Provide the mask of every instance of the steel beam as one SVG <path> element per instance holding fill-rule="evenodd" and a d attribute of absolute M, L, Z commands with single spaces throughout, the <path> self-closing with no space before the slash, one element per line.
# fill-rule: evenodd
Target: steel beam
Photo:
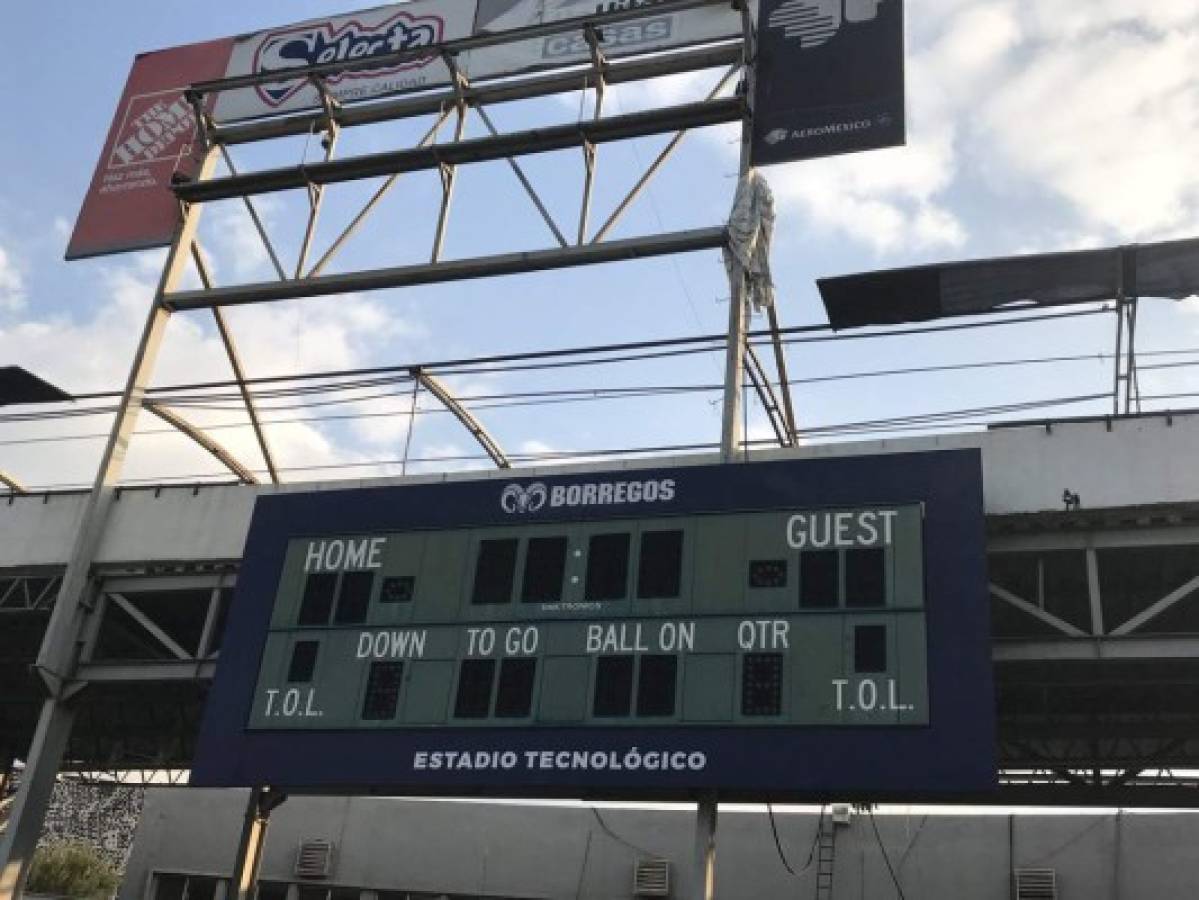
<path fill-rule="evenodd" d="M 35 665 L 50 693 L 42 706 L 34 739 L 26 758 L 27 764 L 7 830 L 0 845 L 0 900 L 12 900 L 22 894 L 50 796 L 76 714 L 70 700 L 76 689 L 74 682 L 80 642 L 90 610 L 92 566 L 115 496 L 115 490 L 171 312 L 161 302 L 162 296 L 175 286 L 184 273 L 199 222 L 201 207 L 186 207 L 167 258 L 145 324 L 94 483 L 83 512 L 56 603 L 53 608 Z M 217 159 L 216 150 L 208 150 L 197 174 L 202 179 L 210 175 Z"/>
<path fill-rule="evenodd" d="M 781 447 L 791 446 L 792 439 L 784 418 L 776 395 L 765 370 L 752 346 L 747 344 L 746 351 L 746 369 L 755 390 L 766 413 Z"/>
<path fill-rule="evenodd" d="M 746 272 L 738 259 L 725 247 L 725 251 L 730 284 L 729 315 L 722 413 L 721 445 L 721 461 L 735 462 L 742 455 L 742 389 L 744 384 L 746 340 L 749 316 Z M 746 2 L 738 2 L 742 20 L 742 64 L 745 74 L 742 86 L 743 95 L 739 98 L 746 121 L 751 120 L 754 75 L 755 41 L 755 28 L 752 14 Z M 750 129 L 742 128 L 742 136 L 738 173 L 739 180 L 744 179 L 750 169 Z"/>
<path fill-rule="evenodd" d="M 401 177 L 399 172 L 388 177 L 346 227 L 338 236 L 308 273 L 309 278 L 318 276 L 349 239 L 354 235 L 365 220 Z M 442 110 L 417 146 L 426 147 L 434 143 L 441 126 L 451 113 L 451 106 Z"/>
<path fill-rule="evenodd" d="M 253 472 L 242 464 L 226 449 L 176 412 L 157 401 L 147 401 L 144 405 L 146 410 L 171 425 L 210 453 L 246 484 L 258 484 L 258 479 Z"/>
<path fill-rule="evenodd" d="M 182 647 L 148 616 L 123 596 L 117 593 L 107 592 L 107 600 L 119 608 L 157 641 L 163 647 L 179 660 L 188 661 L 194 660 L 194 656 Z"/>
<path fill-rule="evenodd" d="M 234 342 L 231 330 L 220 308 L 214 307 L 212 310 L 217 328 L 258 444 L 260 452 L 272 483 L 279 484 L 280 478 L 274 463 L 265 431 L 258 415 L 257 407 L 249 390 L 244 369 Z M 208 264 L 197 240 L 192 244 L 192 256 L 203 286 L 209 290 L 215 287 Z M 263 239 L 270 250 L 269 242 L 263 233 Z M 280 278 L 284 277 L 280 268 Z"/>
<path fill-rule="evenodd" d="M 305 229 L 299 250 L 293 278 L 301 278 L 304 273 L 323 203 L 325 184 L 311 184 L 307 185 L 310 207 Z M 339 130 L 331 120 L 327 122 L 327 129 L 322 140 L 324 151 L 324 164 L 330 163 L 335 152 Z M 322 93 L 327 109 L 331 109 L 329 97 Z M 302 164 L 301 168 L 306 171 L 307 166 Z"/>
<path fill-rule="evenodd" d="M 1135 615 L 1119 626 L 1111 630 L 1111 635 L 1118 636 L 1130 634 L 1155 617 L 1199 590 L 1199 575 L 1192 578 L 1176 589 Z"/>
<path fill-rule="evenodd" d="M 172 186 L 176 196 L 183 202 L 200 203 L 408 172 L 503 159 L 511 156 L 552 151 L 729 122 L 743 119 L 745 104 L 741 98 L 722 98 L 589 121 L 570 123 L 457 142 L 371 154 L 322 163 L 265 170 L 216 179 L 185 182 Z"/>
<path fill-rule="evenodd" d="M 1038 619 L 1070 637 L 1084 637 L 1085 633 L 1080 629 L 998 585 L 991 583 L 987 586 L 992 596 Z"/>
<path fill-rule="evenodd" d="M 518 162 L 512 156 L 505 159 L 558 242 L 560 246 L 564 247 L 568 246 L 568 242 L 557 225 L 549 211 L 534 188 Z M 488 130 L 494 136 L 498 136 L 500 133 L 483 107 L 480 105 L 474 108 L 480 119 Z"/>
<path fill-rule="evenodd" d="M 687 134 L 688 130 L 684 129 L 677 132 L 659 153 L 639 179 L 620 202 L 592 239 L 592 243 L 599 243 L 608 235 L 631 205 L 640 195 L 662 166 L 674 152 Z M 725 73 L 705 98 L 708 101 L 714 100 L 736 72 L 740 71 L 741 63 L 739 59 Z"/>
<path fill-rule="evenodd" d="M 441 381 L 422 369 L 416 367 L 412 372 L 413 377 L 433 394 L 471 433 L 499 468 L 511 468 L 511 463 L 500 447 L 474 415 L 458 401 Z"/>
<path fill-rule="evenodd" d="M 1199 658 L 1199 637 L 1184 635 L 1109 637 L 1084 636 L 1071 638 L 997 639 L 993 642 L 992 657 L 995 663 L 1076 660 L 1124 660 L 1191 659 Z"/>
<path fill-rule="evenodd" d="M 107 683 L 197 681 L 209 681 L 215 676 L 216 660 L 175 659 L 166 661 L 115 663 L 86 663 L 79 666 L 77 673 L 79 679 L 88 683 Z"/>
<path fill-rule="evenodd" d="M 606 80 L 610 85 L 650 79 L 739 63 L 742 56 L 740 42 L 719 45 L 631 60 L 613 60 Z M 497 83 L 473 85 L 464 91 L 463 97 L 472 106 L 487 105 L 543 97 L 592 87 L 593 73 L 589 70 L 544 74 L 519 80 L 505 79 Z M 458 95 L 451 87 L 422 94 L 344 107 L 336 112 L 334 119 L 340 127 L 354 127 L 437 113 L 455 103 Z M 310 112 L 292 116 L 271 118 L 252 122 L 217 125 L 211 131 L 213 140 L 222 145 L 235 145 L 309 133 L 324 119 L 324 112 Z"/>
<path fill-rule="evenodd" d="M 286 280 L 287 276 L 277 253 L 266 231 L 265 226 L 252 200 L 248 196 L 242 198 L 247 211 L 280 280 Z M 221 143 L 220 151 L 227 168 L 232 176 L 238 176 L 238 171 L 227 148 Z"/>
<path fill-rule="evenodd" d="M 598 149 L 592 141 L 585 141 L 582 146 L 585 172 L 576 243 L 580 245 L 585 244 L 589 222 L 592 198 L 598 160 Z M 606 85 L 606 61 L 599 47 L 600 38 L 594 27 L 589 25 L 583 29 L 584 37 L 588 45 L 591 58 L 595 97 L 592 120 L 597 122 L 601 119 Z"/>
<path fill-rule="evenodd" d="M 163 305 L 172 310 L 186 310 L 420 285 L 550 270 L 582 265 L 638 259 L 724 247 L 726 242 L 725 228 L 706 228 L 577 247 L 559 248 L 373 270 L 355 273 L 324 276 L 299 281 L 267 282 L 205 290 L 173 292 L 163 298 Z"/>
<path fill-rule="evenodd" d="M 21 896 L 52 792 L 57 780 L 58 769 L 65 751 L 76 714 L 75 705 L 64 701 L 50 700 L 44 706 L 28 751 L 19 789 L 9 812 L 7 828 L 0 840 L 0 900 L 12 900 Z"/>
<path fill-rule="evenodd" d="M 4 470 L 0 470 L 0 483 L 7 487 L 13 494 L 27 494 L 28 490 L 24 487 L 23 483 Z"/>
<path fill-rule="evenodd" d="M 439 169 L 442 186 L 442 194 L 429 263 L 436 263 L 440 261 L 444 245 L 457 177 L 457 167 L 452 164 L 442 164 Z M 457 117 L 454 133 L 454 145 L 462 142 L 467 120 L 468 107 L 460 102 L 457 108 Z"/>
<path fill-rule="evenodd" d="M 788 445 L 792 446 L 797 442 L 798 436 L 785 351 L 782 343 L 776 306 L 772 304 L 766 310 L 777 372 L 779 389 L 782 399 L 782 410 L 785 424 L 789 437 Z"/>

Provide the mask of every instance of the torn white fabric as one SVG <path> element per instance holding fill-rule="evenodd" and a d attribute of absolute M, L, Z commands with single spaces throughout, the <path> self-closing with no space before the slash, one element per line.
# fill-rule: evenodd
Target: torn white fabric
<path fill-rule="evenodd" d="M 731 278 L 735 277 L 734 270 L 738 266 L 744 274 L 747 296 L 756 312 L 774 305 L 774 289 L 769 262 L 770 251 L 775 219 L 773 197 L 766 179 L 755 169 L 751 169 L 740 179 L 728 225 L 729 242 L 724 252 L 725 264 Z"/>

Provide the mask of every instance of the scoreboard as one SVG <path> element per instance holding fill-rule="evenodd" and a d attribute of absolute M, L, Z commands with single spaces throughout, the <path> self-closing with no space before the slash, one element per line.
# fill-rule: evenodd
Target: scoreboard
<path fill-rule="evenodd" d="M 707 791 L 745 799 L 853 794 L 938 795 L 991 788 L 995 771 L 981 484 L 977 451 L 947 452 L 626 470 L 262 496 L 258 501 L 193 773 L 192 784 L 508 795 L 685 796 Z"/>

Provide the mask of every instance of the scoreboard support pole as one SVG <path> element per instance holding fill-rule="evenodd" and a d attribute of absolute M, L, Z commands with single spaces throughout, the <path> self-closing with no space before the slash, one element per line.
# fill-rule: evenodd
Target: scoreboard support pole
<path fill-rule="evenodd" d="M 271 812 L 287 799 L 287 794 L 262 786 L 253 788 L 250 792 L 236 853 L 232 882 L 235 886 L 234 900 L 253 900 L 255 894 Z"/>
<path fill-rule="evenodd" d="M 727 341 L 721 441 L 721 461 L 732 464 L 742 457 L 742 425 L 748 307 L 746 287 L 746 273 L 738 258 L 726 248 L 724 252 L 729 263 L 730 297 L 729 326 Z M 692 895 L 695 900 L 715 900 L 716 831 L 718 804 L 715 794 L 700 797 L 697 804 L 692 877 Z M 735 4 L 740 11 L 743 33 L 742 63 L 743 79 L 738 89 L 744 92 L 746 116 L 743 122 L 739 164 L 739 179 L 746 176 L 750 168 L 752 106 L 756 37 L 756 27 L 751 9 L 745 0 Z"/>
<path fill-rule="evenodd" d="M 715 841 L 718 807 L 716 795 L 707 795 L 700 798 L 697 805 L 697 814 L 694 841 L 694 853 L 691 896 L 697 900 L 715 900 L 715 858 L 716 846 Z"/>

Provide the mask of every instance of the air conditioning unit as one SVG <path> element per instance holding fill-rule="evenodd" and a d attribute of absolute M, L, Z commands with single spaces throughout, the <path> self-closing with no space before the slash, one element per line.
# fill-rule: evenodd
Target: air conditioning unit
<path fill-rule="evenodd" d="M 334 846 L 330 841 L 320 839 L 301 840 L 297 850 L 294 869 L 294 874 L 301 878 L 318 879 L 327 878 L 331 874 Z"/>
<path fill-rule="evenodd" d="M 634 862 L 634 897 L 670 897 L 670 864 L 668 860 L 662 859 L 645 859 Z"/>
<path fill-rule="evenodd" d="M 1015 900 L 1057 900 L 1056 877 L 1056 870 L 1048 868 L 1022 868 L 1014 870 L 1015 894 Z"/>
<path fill-rule="evenodd" d="M 834 825 L 843 826 L 850 826 L 852 818 L 852 808 L 850 804 L 843 804 L 839 803 L 831 805 L 831 820 Z"/>

